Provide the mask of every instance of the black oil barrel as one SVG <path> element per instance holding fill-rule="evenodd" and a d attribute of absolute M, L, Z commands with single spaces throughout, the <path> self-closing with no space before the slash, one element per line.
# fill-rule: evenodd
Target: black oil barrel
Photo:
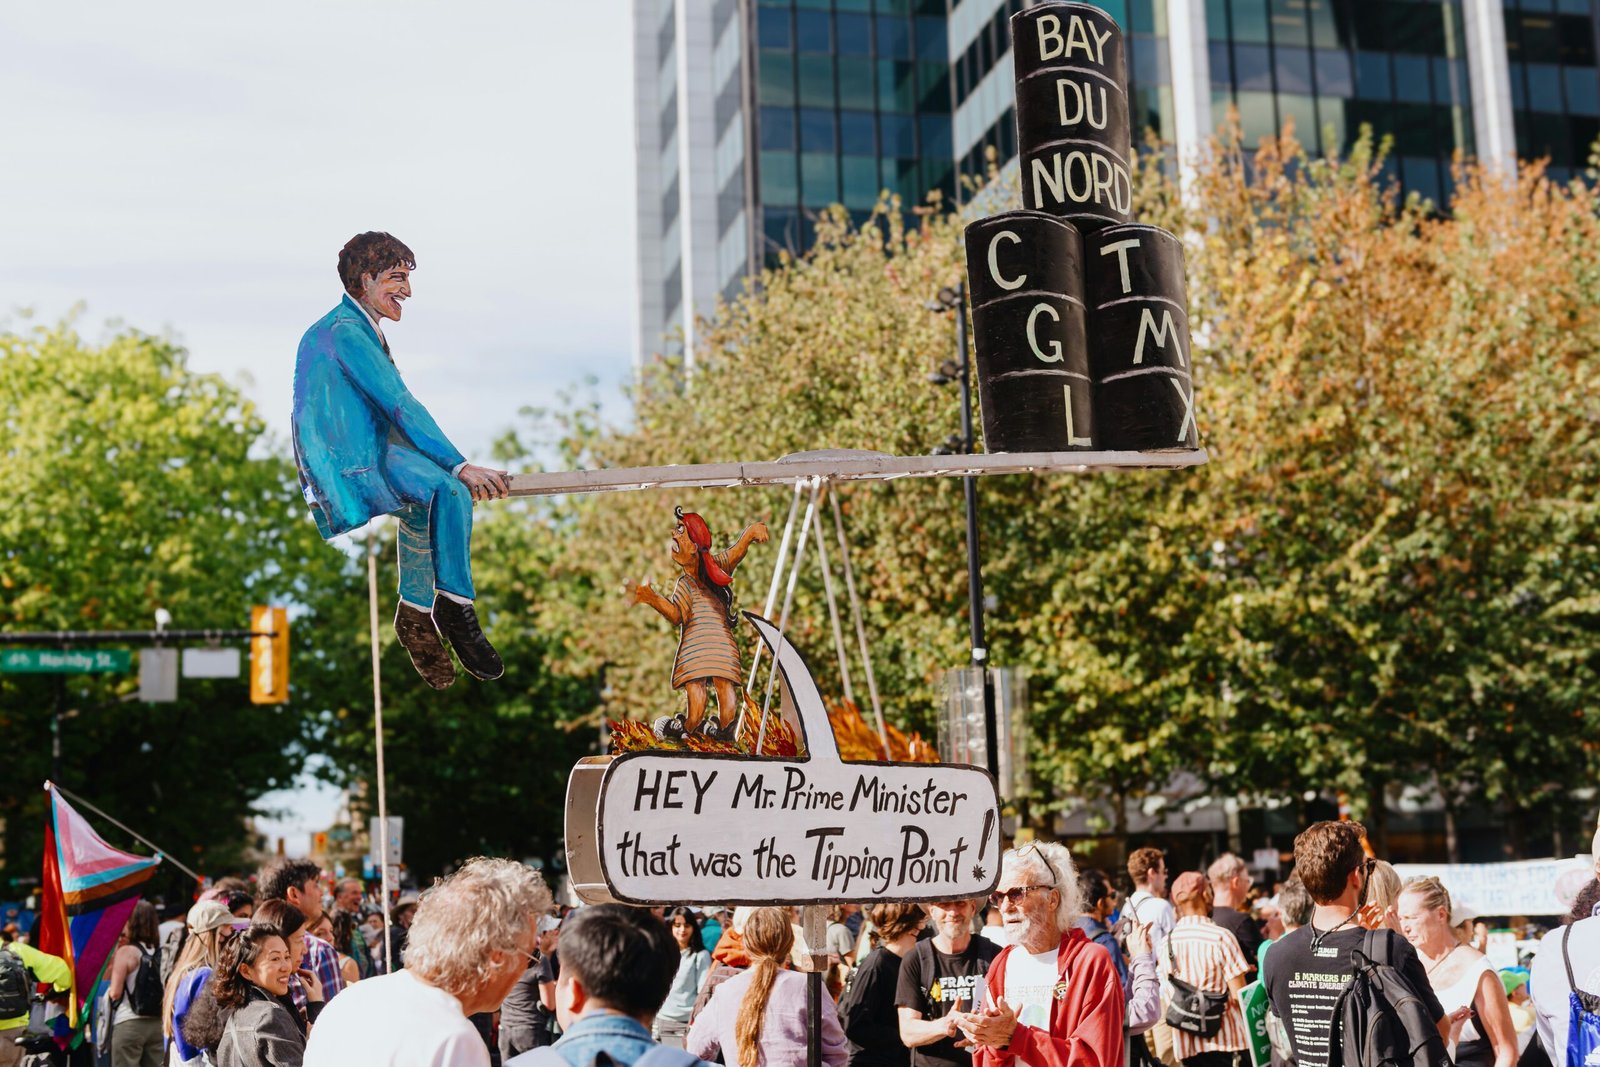
<path fill-rule="evenodd" d="M 1191 369 L 1184 254 L 1181 242 L 1167 231 L 1146 224 L 1126 224 L 1103 229 L 1084 237 L 1084 273 L 1089 335 L 1093 340 L 1090 364 L 1095 393 L 1096 427 L 1105 449 L 1147 451 L 1195 449 L 1199 447 Z"/>
<path fill-rule="evenodd" d="M 1011 17 L 1017 105 L 1016 114 L 1023 206 L 1071 219 L 1084 233 L 1131 219 L 1130 131 L 1125 54 L 1122 31 L 1108 13 L 1090 4 L 1056 2 L 1027 8 Z"/>
<path fill-rule="evenodd" d="M 1083 243 L 1073 224 L 1048 213 L 1015 210 L 970 223 L 964 234 L 985 448 L 989 453 L 1087 450 L 1100 447 L 1094 433 L 1083 288 Z"/>

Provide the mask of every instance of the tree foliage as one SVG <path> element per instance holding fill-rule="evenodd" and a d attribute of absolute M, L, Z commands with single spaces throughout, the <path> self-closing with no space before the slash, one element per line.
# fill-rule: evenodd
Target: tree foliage
<path fill-rule="evenodd" d="M 7 472 L 8 506 L 0 509 L 0 622 L 5 630 L 151 630 L 156 608 L 167 609 L 176 628 L 246 628 L 251 603 L 308 602 L 346 582 L 344 557 L 327 554 L 305 523 L 292 465 L 276 453 L 253 406 L 218 377 L 190 371 L 185 351 L 167 340 L 127 330 L 97 346 L 63 325 L 0 338 L 0 452 Z M 292 783 L 312 740 L 307 703 L 328 679 L 317 669 L 316 616 L 304 612 L 294 626 L 298 700 L 279 706 L 251 707 L 245 680 L 183 680 L 176 704 L 138 703 L 138 675 L 0 675 L 0 731 L 7 748 L 0 804 L 6 827 L 6 869 L 10 877 L 37 877 L 45 807 L 41 783 L 51 775 L 50 719 L 58 698 L 65 710 L 61 782 L 163 846 L 187 866 L 227 867 L 239 863 L 246 840 L 244 817 L 263 793 Z M 111 839 L 148 852 L 102 824 Z"/>
<path fill-rule="evenodd" d="M 1248 155 L 1235 139 L 1217 144 L 1192 185 L 1180 193 L 1150 156 L 1141 170 L 1136 215 L 1186 236 L 1201 430 L 1212 461 L 1197 471 L 984 479 L 979 486 L 985 588 L 999 603 L 987 620 L 992 661 L 1030 669 L 1038 810 L 1090 808 L 1115 829 L 1125 804 L 1175 786 L 1284 800 L 1339 789 L 1380 825 L 1384 798 L 1410 785 L 1576 826 L 1574 788 L 1595 769 L 1596 403 L 1592 357 L 1600 340 L 1600 256 L 1593 191 L 1549 182 L 1535 165 L 1507 182 L 1462 166 L 1448 214 L 1398 194 L 1380 179 L 1380 153 L 1364 138 L 1348 158 L 1309 159 L 1287 133 Z M 633 428 L 571 435 L 572 459 L 609 466 L 761 459 L 830 446 L 925 454 L 957 428 L 955 396 L 927 385 L 928 372 L 951 355 L 952 323 L 923 304 L 961 275 L 960 219 L 887 202 L 860 228 L 835 214 L 820 221 L 815 251 L 766 272 L 700 327 L 693 360 L 659 358 L 639 379 Z M 670 630 L 620 594 L 640 574 L 672 579 L 664 548 L 673 503 L 704 513 L 726 538 L 757 516 L 781 527 L 788 493 L 750 490 L 576 498 L 560 508 L 559 595 L 540 610 L 538 629 L 563 635 L 564 667 L 606 672 L 604 711 L 650 717 L 669 709 Z M 895 721 L 928 730 L 941 670 L 965 661 L 965 583 L 960 488 L 953 480 L 839 486 L 884 701 Z M 804 569 L 791 635 L 835 688 L 831 638 L 814 561 Z M 776 553 L 757 549 L 738 575 L 742 604 L 760 608 Z"/>

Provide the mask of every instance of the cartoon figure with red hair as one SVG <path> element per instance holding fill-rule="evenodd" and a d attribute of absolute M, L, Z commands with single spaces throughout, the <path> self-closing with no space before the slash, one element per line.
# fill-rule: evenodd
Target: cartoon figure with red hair
<path fill-rule="evenodd" d="M 648 577 L 635 586 L 629 598 L 632 603 L 646 603 L 681 631 L 671 685 L 687 694 L 687 712 L 658 721 L 655 732 L 662 740 L 682 738 L 703 728 L 706 736 L 719 741 L 734 741 L 741 702 L 742 670 L 733 630 L 737 618 L 733 608 L 732 575 L 753 543 L 768 541 L 770 531 L 759 521 L 747 527 L 725 553 L 711 552 L 711 531 L 702 516 L 675 508 L 677 523 L 671 540 L 670 557 L 683 570 L 668 598 L 653 590 Z M 718 718 L 707 721 L 705 715 L 712 687 L 718 700 Z"/>

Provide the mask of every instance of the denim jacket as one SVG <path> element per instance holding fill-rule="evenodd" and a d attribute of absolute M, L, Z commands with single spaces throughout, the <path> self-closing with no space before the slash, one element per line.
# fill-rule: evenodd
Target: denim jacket
<path fill-rule="evenodd" d="M 649 1030 L 635 1019 L 618 1013 L 605 1012 L 588 1014 L 576 1021 L 552 1047 L 572 1067 L 588 1067 L 602 1051 L 620 1067 L 630 1067 L 638 1059 L 655 1047 Z"/>

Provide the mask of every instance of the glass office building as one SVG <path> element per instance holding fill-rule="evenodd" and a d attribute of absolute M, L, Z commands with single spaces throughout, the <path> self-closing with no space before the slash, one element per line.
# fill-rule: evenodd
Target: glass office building
<path fill-rule="evenodd" d="M 691 308 L 703 313 L 783 248 L 801 252 L 812 243 L 816 212 L 833 202 L 862 214 L 885 187 L 918 204 L 931 188 L 957 193 L 957 174 L 982 175 L 990 147 L 1002 164 L 1016 155 L 1009 18 L 1029 0 L 635 0 L 635 66 L 639 244 L 639 358 L 667 347 L 663 335 L 683 326 L 692 352 Z M 1600 129 L 1600 0 L 1104 0 L 1126 33 L 1131 116 L 1137 141 L 1146 126 L 1171 145 L 1180 165 L 1234 105 L 1249 143 L 1294 118 L 1299 139 L 1314 153 L 1348 146 L 1364 123 L 1395 139 L 1389 171 L 1408 188 L 1440 201 L 1449 194 L 1451 157 L 1459 150 L 1495 164 L 1548 155 L 1554 178 L 1581 176 Z"/>

